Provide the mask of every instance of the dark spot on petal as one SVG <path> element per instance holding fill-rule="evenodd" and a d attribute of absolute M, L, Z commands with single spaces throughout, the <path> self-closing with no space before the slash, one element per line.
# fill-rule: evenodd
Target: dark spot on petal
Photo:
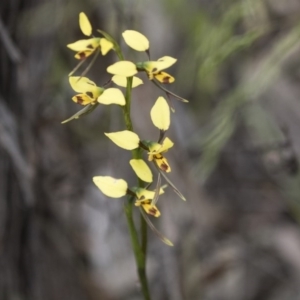
<path fill-rule="evenodd" d="M 145 198 L 145 196 L 144 195 L 140 197 L 139 200 L 144 200 Z"/>
<path fill-rule="evenodd" d="M 79 52 L 78 54 L 80 58 L 81 59 L 87 58 L 86 57 L 86 56 L 85 52 Z"/>
<path fill-rule="evenodd" d="M 94 49 L 93 45 L 91 44 L 90 44 L 86 46 L 88 47 L 86 48 L 90 49 Z"/>
<path fill-rule="evenodd" d="M 163 171 L 167 171 L 169 167 L 168 166 L 168 165 L 164 163 L 160 165 L 160 167 Z"/>
<path fill-rule="evenodd" d="M 150 208 L 148 212 L 149 212 L 149 214 L 153 215 L 154 217 L 157 211 L 153 206 L 152 208 Z"/>
<path fill-rule="evenodd" d="M 170 76 L 165 76 L 163 79 L 163 83 L 166 84 L 170 82 Z"/>
<path fill-rule="evenodd" d="M 83 100 L 81 96 L 76 96 L 76 103 L 81 104 L 83 103 Z"/>
<path fill-rule="evenodd" d="M 91 98 L 93 98 L 93 93 L 89 91 L 85 93 L 87 94 L 86 95 L 90 97 Z"/>
<path fill-rule="evenodd" d="M 157 70 L 157 68 L 153 68 L 152 72 L 156 72 Z"/>

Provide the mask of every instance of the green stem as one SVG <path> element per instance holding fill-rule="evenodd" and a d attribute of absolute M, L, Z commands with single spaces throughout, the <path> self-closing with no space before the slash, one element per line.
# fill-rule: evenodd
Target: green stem
<path fill-rule="evenodd" d="M 147 253 L 147 235 L 148 227 L 146 222 L 142 214 L 140 214 L 141 238 L 141 249 L 144 255 L 145 260 L 146 259 Z"/>
<path fill-rule="evenodd" d="M 146 272 L 146 259 L 147 237 L 147 225 L 141 214 L 141 243 L 140 245 L 139 238 L 133 218 L 133 213 L 134 197 L 130 196 L 124 208 L 127 220 L 133 251 L 135 258 L 137 269 L 138 274 L 142 292 L 145 300 L 151 300 L 148 284 Z M 133 127 L 130 114 L 131 108 L 131 101 L 132 85 L 133 77 L 127 78 L 126 96 L 125 94 L 126 103 L 123 107 L 123 114 L 127 131 L 128 130 L 133 131 Z M 135 159 L 141 159 L 141 148 L 136 149 L 132 150 L 132 157 Z M 139 179 L 138 184 L 139 187 L 143 187 L 143 181 Z"/>
<path fill-rule="evenodd" d="M 125 123 L 127 130 L 133 131 L 133 127 L 130 115 L 131 102 L 131 98 L 132 86 L 133 77 L 128 77 L 127 80 L 127 85 L 125 99 L 126 99 L 126 103 L 123 107 L 123 112 Z"/>
<path fill-rule="evenodd" d="M 145 265 L 146 258 L 140 246 L 138 236 L 134 222 L 133 217 L 133 210 L 132 210 L 134 198 L 131 197 L 125 206 L 125 211 L 126 217 L 131 239 L 131 243 L 132 245 L 136 263 L 137 267 L 137 270 L 141 287 L 142 292 L 145 300 L 151 300 L 147 279 L 146 272 L 146 263 Z"/>

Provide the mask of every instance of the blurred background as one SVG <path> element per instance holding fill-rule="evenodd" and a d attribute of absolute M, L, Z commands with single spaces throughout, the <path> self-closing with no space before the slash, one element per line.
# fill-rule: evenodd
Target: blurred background
<path fill-rule="evenodd" d="M 74 94 L 68 83 L 68 75 L 78 62 L 66 45 L 84 37 L 78 27 L 78 13 L 84 10 L 94 27 L 108 32 L 120 42 L 127 57 L 140 61 L 145 59 L 144 55 L 130 50 L 122 41 L 121 34 L 126 29 L 136 29 L 149 37 L 153 59 L 168 55 L 179 59 L 169 71 L 177 80 L 167 88 L 191 101 L 186 105 L 175 100 L 171 103 L 176 110 L 168 136 L 175 142 L 175 147 L 167 154 L 173 169 L 170 178 L 189 200 L 185 204 L 169 189 L 159 202 L 162 217 L 154 221 L 156 227 L 174 243 L 174 247 L 165 246 L 153 232 L 149 231 L 148 275 L 153 299 L 178 300 L 300 300 L 300 192 L 298 163 L 300 152 L 300 1 L 296 0 L 98 0 L 1 0 L 0 5 L 0 300 L 54 300 L 58 299 L 91 300 L 141 299 L 132 252 L 123 211 L 123 199 L 108 199 L 94 186 L 91 179 L 96 175 L 110 175 L 134 182 L 134 175 L 128 163 L 130 153 L 119 149 L 104 136 L 103 132 L 115 131 L 124 129 L 121 111 L 117 106 L 100 106 L 91 114 L 63 125 L 61 123 L 81 108 L 70 99 Z M 149 112 L 157 97 L 163 93 L 145 79 L 145 84 L 135 89 L 132 104 L 134 126 L 138 134 L 148 139 L 156 139 L 157 133 L 151 122 Z M 110 78 L 105 68 L 116 60 L 111 51 L 107 56 L 99 58 L 87 76 L 101 86 Z"/>

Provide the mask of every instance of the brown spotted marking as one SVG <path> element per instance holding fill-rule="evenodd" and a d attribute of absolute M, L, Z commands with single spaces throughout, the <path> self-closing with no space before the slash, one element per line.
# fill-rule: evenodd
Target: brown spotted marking
<path fill-rule="evenodd" d="M 165 84 L 170 83 L 170 78 L 172 77 L 168 76 L 165 76 L 163 79 L 163 83 Z"/>
<path fill-rule="evenodd" d="M 86 57 L 86 53 L 84 52 L 78 52 L 78 57 L 79 55 L 80 59 L 85 59 Z"/>
<path fill-rule="evenodd" d="M 76 96 L 76 103 L 77 103 L 82 105 L 84 101 L 82 97 L 80 96 Z"/>
<path fill-rule="evenodd" d="M 153 207 L 148 210 L 149 214 L 153 215 L 154 217 L 156 215 L 157 211 L 158 210 Z"/>
<path fill-rule="evenodd" d="M 167 164 L 163 163 L 160 165 L 160 167 L 163 171 L 167 171 L 169 168 L 169 166 Z"/>

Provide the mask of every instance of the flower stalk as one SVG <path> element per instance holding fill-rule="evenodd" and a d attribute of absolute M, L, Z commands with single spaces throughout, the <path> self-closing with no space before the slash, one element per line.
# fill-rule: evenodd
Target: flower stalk
<path fill-rule="evenodd" d="M 150 45 L 148 39 L 142 34 L 133 30 L 126 30 L 122 35 L 127 45 L 135 51 L 142 52 L 147 55 L 148 61 L 134 62 L 125 60 L 121 48 L 114 38 L 104 31 L 98 29 L 97 32 L 101 34 L 101 38 L 92 35 L 93 29 L 86 15 L 82 11 L 79 15 L 79 25 L 82 32 L 87 38 L 68 44 L 67 47 L 76 52 L 75 56 L 80 62 L 69 75 L 69 82 L 72 88 L 76 93 L 71 99 L 78 105 L 84 106 L 77 113 L 62 122 L 63 124 L 74 120 L 93 112 L 100 105 L 121 105 L 126 130 L 104 133 L 108 138 L 118 146 L 126 150 L 131 150 L 132 158 L 129 163 L 137 178 L 137 185 L 130 188 L 125 180 L 107 176 L 94 176 L 93 180 L 96 186 L 107 196 L 113 198 L 127 197 L 124 206 L 125 213 L 142 293 L 145 300 L 151 300 L 150 291 L 148 284 L 146 269 L 148 226 L 166 245 L 173 246 L 172 242 L 165 238 L 154 226 L 151 219 L 160 217 L 161 213 L 157 207 L 158 198 L 164 193 L 165 185 L 161 186 L 161 179 L 167 182 L 182 200 L 186 199 L 167 176 L 172 170 L 165 154 L 175 145 L 165 134 L 169 128 L 171 121 L 170 111 L 172 108 L 164 97 L 158 97 L 150 112 L 150 116 L 153 124 L 159 131 L 159 139 L 155 141 L 142 139 L 135 133 L 131 117 L 132 89 L 144 83 L 137 75 L 140 72 L 145 72 L 150 80 L 169 97 L 170 95 L 184 102 L 188 101 L 169 91 L 159 84 L 169 84 L 174 82 L 175 78 L 164 71 L 178 60 L 169 56 L 165 56 L 156 60 L 150 60 Z M 106 72 L 113 75 L 108 82 L 100 86 L 85 76 L 95 62 L 99 55 L 105 55 L 110 51 L 114 51 L 119 61 L 107 67 Z M 72 76 L 83 64 L 85 60 L 93 56 L 92 60 L 84 71 L 78 76 Z M 134 218 L 134 207 L 138 207 L 140 218 L 139 231 Z M 107 86 L 113 84 L 126 89 L 125 97 L 119 88 Z M 157 177 L 155 190 L 147 190 Z M 148 164 L 152 164 L 157 174 L 153 174 Z M 143 155 L 148 157 L 148 163 L 143 159 Z"/>
<path fill-rule="evenodd" d="M 141 241 L 139 241 L 137 230 L 133 218 L 133 212 L 134 198 L 131 196 L 129 196 L 126 203 L 124 208 L 131 240 L 133 251 L 135 258 L 137 269 L 138 274 L 142 292 L 145 300 L 151 300 L 148 284 L 146 269 L 147 241 L 147 224 L 141 213 L 140 215 L 141 229 Z M 131 107 L 132 83 L 133 77 L 128 77 L 127 80 L 126 94 L 125 97 L 126 103 L 123 107 L 123 113 L 126 129 L 133 132 L 133 128 L 130 111 Z M 132 157 L 135 159 L 140 159 L 142 155 L 140 150 L 137 148 L 132 150 Z M 138 186 L 143 189 L 144 186 L 143 181 L 138 178 Z"/>
<path fill-rule="evenodd" d="M 146 272 L 146 249 L 142 249 L 147 245 L 147 227 L 144 225 L 141 226 L 145 229 L 142 232 L 141 244 L 140 244 L 137 231 L 135 225 L 133 218 L 133 207 L 134 201 L 133 197 L 130 197 L 125 205 L 124 209 L 127 221 L 127 223 L 131 239 L 131 242 L 136 263 L 138 275 L 141 287 L 142 292 L 145 300 L 151 300 L 147 277 Z M 142 225 L 145 222 L 141 216 Z"/>

